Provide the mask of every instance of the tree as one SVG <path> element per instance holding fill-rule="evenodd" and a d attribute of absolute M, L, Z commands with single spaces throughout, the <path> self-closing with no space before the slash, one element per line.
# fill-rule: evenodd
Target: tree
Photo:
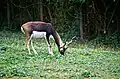
<path fill-rule="evenodd" d="M 78 25 L 80 29 L 80 40 L 84 41 L 83 40 L 83 16 L 82 9 L 82 5 L 85 5 L 83 4 L 89 2 L 86 0 L 70 0 L 74 3 L 72 4 L 76 4 L 78 8 L 78 10 L 77 15 L 79 16 L 77 16 L 79 21 Z"/>

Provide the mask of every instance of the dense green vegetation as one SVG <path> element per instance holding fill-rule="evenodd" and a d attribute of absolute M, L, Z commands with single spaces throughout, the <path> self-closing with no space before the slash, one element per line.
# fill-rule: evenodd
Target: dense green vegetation
<path fill-rule="evenodd" d="M 25 38 L 23 34 L 18 32 L 14 32 L 4 31 L 1 32 L 0 33 L 0 79 L 86 79 L 84 78 L 91 79 L 119 79 L 120 77 L 120 51 L 114 50 L 113 48 L 105 46 L 99 46 L 89 42 L 90 43 L 81 44 L 78 42 L 77 41 L 72 43 L 68 49 L 63 57 L 59 54 L 57 49 L 53 41 L 52 40 L 52 45 L 54 49 L 54 56 L 50 56 L 47 52 L 47 46 L 43 40 L 34 39 L 36 40 L 34 43 L 35 47 L 39 53 L 38 55 L 32 54 L 33 55 L 29 55 L 27 49 L 25 49 Z"/>

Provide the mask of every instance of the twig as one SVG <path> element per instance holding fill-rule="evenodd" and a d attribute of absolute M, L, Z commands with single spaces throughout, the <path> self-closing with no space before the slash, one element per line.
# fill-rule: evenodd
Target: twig
<path fill-rule="evenodd" d="M 116 8 L 118 4 L 119 0 L 116 2 L 115 9 L 113 11 L 112 15 L 108 23 L 107 27 L 109 27 L 110 24 L 112 19 L 113 19 L 113 17 L 115 13 Z"/>

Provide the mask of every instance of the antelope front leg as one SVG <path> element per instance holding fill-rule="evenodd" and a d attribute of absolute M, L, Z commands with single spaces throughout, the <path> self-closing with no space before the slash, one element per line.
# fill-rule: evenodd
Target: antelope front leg
<path fill-rule="evenodd" d="M 45 38 L 47 43 L 48 49 L 49 54 L 52 55 L 53 55 L 52 49 L 49 41 L 49 36 L 46 36 Z"/>
<path fill-rule="evenodd" d="M 50 55 L 53 55 L 52 49 L 50 45 L 48 43 L 48 51 Z"/>

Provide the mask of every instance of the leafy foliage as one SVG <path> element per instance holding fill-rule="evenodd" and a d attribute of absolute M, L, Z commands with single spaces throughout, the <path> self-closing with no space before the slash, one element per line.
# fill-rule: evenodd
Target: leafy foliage
<path fill-rule="evenodd" d="M 69 0 L 72 1 L 74 3 L 87 3 L 87 0 Z"/>
<path fill-rule="evenodd" d="M 108 47 L 112 47 L 116 49 L 120 47 L 120 42 L 119 41 L 120 37 L 118 35 L 116 31 L 115 33 L 114 33 L 110 36 L 99 36 L 96 38 L 90 41 L 93 42 L 91 43 L 98 45 L 96 44 L 100 44 L 103 45 L 107 47 L 108 45 Z"/>
<path fill-rule="evenodd" d="M 54 43 L 52 43 L 55 55 L 56 56 L 50 56 L 47 52 L 47 47 L 43 40 L 39 41 L 40 40 L 34 39 L 37 41 L 33 43 L 35 47 L 39 53 L 38 55 L 33 54 L 29 55 L 27 49 L 25 49 L 25 39 L 22 33 L 17 33 L 5 31 L 4 32 L 0 32 L 0 47 L 2 47 L 6 48 L 6 50 L 2 52 L 0 50 L 0 78 L 7 79 L 14 79 L 19 78 L 24 79 L 28 78 L 29 79 L 42 79 L 40 78 L 55 79 L 57 78 L 62 79 L 64 78 L 69 79 L 73 78 L 82 79 L 86 78 L 105 79 L 116 79 L 120 78 L 120 53 L 119 51 L 115 51 L 111 49 L 107 48 L 99 47 L 101 48 L 92 48 L 93 44 L 90 45 L 90 46 L 86 44 L 79 44 L 79 42 L 73 43 L 68 49 L 63 57 L 59 55 L 58 51 Z M 38 42 L 40 42 L 40 46 L 39 44 Z"/>

